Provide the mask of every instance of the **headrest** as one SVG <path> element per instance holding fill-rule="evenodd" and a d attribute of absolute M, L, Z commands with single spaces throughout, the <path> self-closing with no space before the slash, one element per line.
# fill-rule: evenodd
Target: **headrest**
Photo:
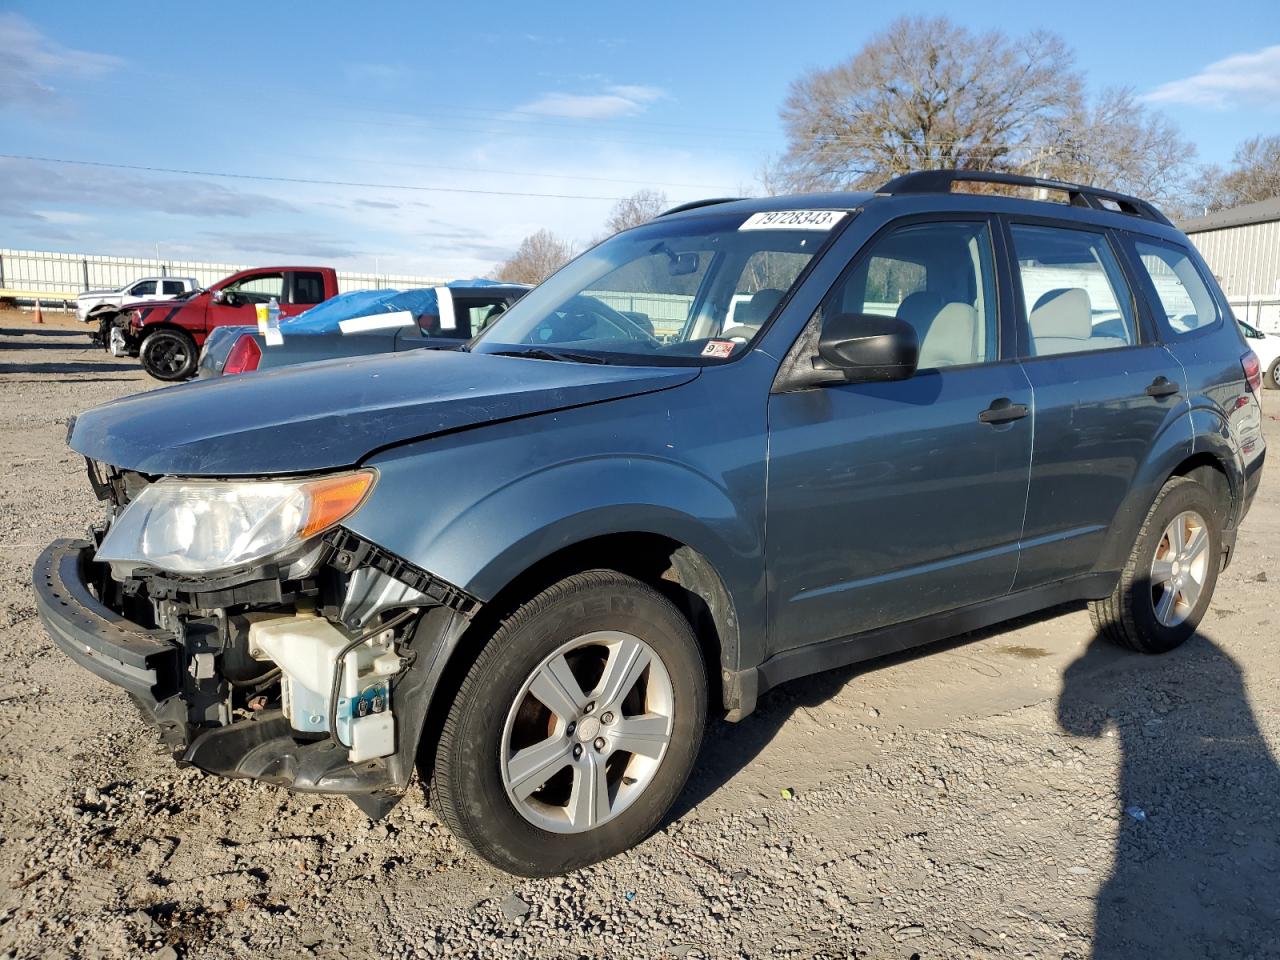
<path fill-rule="evenodd" d="M 760 290 L 752 295 L 751 299 L 740 303 L 735 310 L 732 322 L 734 326 L 744 325 L 757 327 L 763 324 L 780 302 L 784 295 L 784 291 L 772 288 L 766 288 Z"/>
<path fill-rule="evenodd" d="M 1092 315 L 1090 298 L 1084 288 L 1062 288 L 1049 291 L 1038 299 L 1030 313 L 1028 320 L 1033 338 L 1066 338 L 1089 339 L 1092 334 Z"/>
<path fill-rule="evenodd" d="M 944 301 L 940 294 L 930 291 L 916 291 L 902 300 L 897 309 L 896 316 L 910 324 L 923 336 L 929 329 L 934 319 L 943 307 Z"/>

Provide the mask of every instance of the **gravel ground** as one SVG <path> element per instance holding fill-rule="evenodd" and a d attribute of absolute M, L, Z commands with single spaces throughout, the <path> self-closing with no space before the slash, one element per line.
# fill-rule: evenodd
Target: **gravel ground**
<path fill-rule="evenodd" d="M 694 777 L 667 827 L 625 856 L 562 879 L 526 882 L 498 873 L 462 851 L 432 815 L 417 787 L 387 820 L 373 824 L 344 799 L 310 798 L 177 769 L 122 693 L 74 666 L 52 647 L 36 617 L 27 576 L 36 554 L 51 538 L 81 531 L 99 512 L 77 457 L 62 444 L 67 416 L 99 402 L 152 386 L 135 364 L 92 351 L 76 325 L 0 314 L 0 437 L 5 463 L 0 524 L 0 957 L 516 956 L 1141 958 L 1280 957 L 1280 767 L 1280 654 L 1276 652 L 1280 478 L 1271 469 L 1199 635 L 1173 655 L 1147 659 L 1097 642 L 1082 606 L 1070 606 L 916 653 L 785 685 L 765 697 L 758 712 L 741 725 L 714 722 Z"/>

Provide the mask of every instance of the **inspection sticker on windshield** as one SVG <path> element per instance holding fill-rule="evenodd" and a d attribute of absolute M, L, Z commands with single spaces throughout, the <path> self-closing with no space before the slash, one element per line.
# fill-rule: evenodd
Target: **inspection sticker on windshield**
<path fill-rule="evenodd" d="M 847 211 L 833 210 L 786 210 L 755 213 L 739 227 L 739 230 L 753 230 L 776 229 L 830 230 L 846 216 Z"/>
<path fill-rule="evenodd" d="M 732 353 L 737 344 L 735 342 L 726 340 L 710 340 L 704 347 L 701 354 L 703 357 L 720 358 L 728 358 Z"/>

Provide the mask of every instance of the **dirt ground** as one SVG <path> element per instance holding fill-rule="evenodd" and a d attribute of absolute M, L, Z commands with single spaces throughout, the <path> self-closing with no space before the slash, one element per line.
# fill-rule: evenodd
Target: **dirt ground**
<path fill-rule="evenodd" d="M 153 386 L 132 362 L 94 351 L 72 320 L 33 327 L 29 315 L 0 314 L 0 534 L 0 957 L 577 956 L 960 958 L 1280 958 L 1280 608 L 1280 478 L 1273 464 L 1199 635 L 1173 654 L 1148 659 L 1096 641 L 1083 606 L 1070 606 L 905 656 L 788 684 L 765 697 L 758 712 L 740 725 L 713 722 L 694 778 L 666 827 L 627 855 L 562 879 L 526 882 L 500 874 L 462 851 L 431 814 L 418 787 L 384 822 L 372 823 L 344 799 L 306 797 L 177 769 L 121 692 L 73 665 L 48 641 L 35 613 L 28 572 L 40 548 L 57 536 L 78 534 L 99 513 L 80 460 L 63 445 L 67 417 L 100 402 Z M 1270 392 L 1270 433 L 1279 438 L 1280 393 Z"/>

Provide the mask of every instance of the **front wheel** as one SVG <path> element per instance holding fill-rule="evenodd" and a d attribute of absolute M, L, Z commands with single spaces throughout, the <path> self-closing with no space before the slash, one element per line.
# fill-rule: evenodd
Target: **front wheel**
<path fill-rule="evenodd" d="M 148 334 L 142 343 L 139 354 L 143 369 L 154 378 L 164 381 L 177 381 L 189 379 L 195 372 L 198 359 L 198 350 L 192 337 L 184 331 L 169 329 L 161 329 Z"/>
<path fill-rule="evenodd" d="M 707 707 L 705 670 L 693 631 L 676 607 L 651 587 L 613 571 L 594 571 L 566 578 L 523 605 L 501 625 L 468 672 L 449 710 L 437 749 L 431 788 L 434 808 L 451 831 L 481 857 L 507 872 L 527 876 L 554 876 L 618 854 L 645 839 L 670 809 L 691 771 L 701 741 Z"/>
<path fill-rule="evenodd" d="M 1094 626 L 1107 639 L 1143 653 L 1162 653 L 1176 648 L 1194 633 L 1210 602 L 1220 568 L 1222 552 L 1220 507 L 1206 487 L 1188 477 L 1174 477 L 1161 489 L 1147 515 L 1117 586 L 1109 598 L 1089 603 Z"/>
<path fill-rule="evenodd" d="M 1273 364 L 1270 370 L 1270 374 L 1271 386 L 1274 388 L 1280 388 L 1280 357 Z"/>

